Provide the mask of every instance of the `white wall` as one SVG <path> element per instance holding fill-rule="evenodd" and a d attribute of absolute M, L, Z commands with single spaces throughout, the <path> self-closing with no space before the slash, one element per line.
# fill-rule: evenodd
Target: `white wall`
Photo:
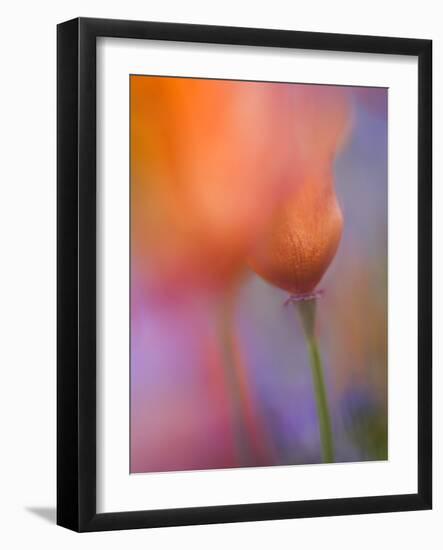
<path fill-rule="evenodd" d="M 254 523 L 233 525 L 177 528 L 146 531 L 78 535 L 56 527 L 41 515 L 52 516 L 55 503 L 55 115 L 55 23 L 77 16 L 102 17 L 296 29 L 302 30 L 432 38 L 434 42 L 434 147 L 435 214 L 443 208 L 443 194 L 439 184 L 443 175 L 443 162 L 436 153 L 442 150 L 443 112 L 443 30 L 438 0 L 391 2 L 376 0 L 361 2 L 353 0 L 316 1 L 276 0 L 269 2 L 230 0 L 215 3 L 205 0 L 165 0 L 158 2 L 100 0 L 53 2 L 42 0 L 35 2 L 9 2 L 2 5 L 0 113 L 1 142 L 0 249 L 1 253 L 0 284 L 1 369 L 0 402 L 0 544 L 9 549 L 30 546 L 71 549 L 82 543 L 84 548 L 93 548 L 98 544 L 117 549 L 126 544 L 132 548 L 323 548 L 413 548 L 421 545 L 429 550 L 442 546 L 443 494 L 438 466 L 442 461 L 442 432 L 443 408 L 438 398 L 441 393 L 443 376 L 439 370 L 440 342 L 435 345 L 435 511 L 394 514 Z M 435 288 L 435 336 L 441 333 L 443 298 L 440 288 Z M 435 280 L 442 276 L 442 252 L 435 244 L 436 264 Z M 442 235 L 443 221 L 435 222 L 435 240 Z"/>

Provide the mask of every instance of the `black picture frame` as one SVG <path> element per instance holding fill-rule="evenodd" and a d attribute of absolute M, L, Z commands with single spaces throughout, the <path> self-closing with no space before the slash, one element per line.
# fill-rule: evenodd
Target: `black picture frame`
<path fill-rule="evenodd" d="M 57 434 L 57 524 L 78 532 L 247 521 L 431 509 L 432 505 L 432 175 L 432 45 L 431 40 L 365 36 L 150 22 L 80 18 L 59 24 L 57 31 L 57 142 Z M 96 508 L 96 246 L 96 41 L 97 37 L 107 37 L 304 49 L 417 56 L 418 60 L 418 355 L 418 492 L 414 494 L 234 505 L 112 513 L 97 513 Z"/>

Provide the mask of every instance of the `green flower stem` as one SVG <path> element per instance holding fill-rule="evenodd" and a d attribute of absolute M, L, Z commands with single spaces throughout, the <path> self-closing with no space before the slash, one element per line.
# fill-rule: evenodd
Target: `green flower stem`
<path fill-rule="evenodd" d="M 302 322 L 310 359 L 310 363 L 314 388 L 319 425 L 323 459 L 325 463 L 330 463 L 334 462 L 334 450 L 332 428 L 325 382 L 320 351 L 314 331 L 316 310 L 316 299 L 301 301 L 297 303 L 297 308 Z"/>

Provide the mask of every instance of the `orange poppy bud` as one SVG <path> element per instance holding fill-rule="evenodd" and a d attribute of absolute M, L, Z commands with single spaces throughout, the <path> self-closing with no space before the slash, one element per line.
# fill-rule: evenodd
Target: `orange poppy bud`
<path fill-rule="evenodd" d="M 310 294 L 316 287 L 335 255 L 342 234 L 343 218 L 332 184 L 332 176 L 311 176 L 301 183 L 292 197 L 283 204 L 275 213 L 255 252 L 250 259 L 251 268 L 272 284 L 295 295 Z"/>
<path fill-rule="evenodd" d="M 294 295 L 304 295 L 312 293 L 327 269 L 335 255 L 341 238 L 343 225 L 343 216 L 337 200 L 333 183 L 333 158 L 345 135 L 349 120 L 349 108 L 347 92 L 343 88 L 306 86 L 295 98 L 296 108 L 291 111 L 299 116 L 294 121 L 299 130 L 300 142 L 298 147 L 299 165 L 293 176 L 293 191 L 274 212 L 269 223 L 264 230 L 249 260 L 249 264 L 255 272 L 274 285 Z"/>

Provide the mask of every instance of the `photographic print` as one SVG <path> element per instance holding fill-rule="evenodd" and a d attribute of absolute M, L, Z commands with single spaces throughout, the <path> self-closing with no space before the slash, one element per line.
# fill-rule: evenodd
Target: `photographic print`
<path fill-rule="evenodd" d="M 130 75 L 130 472 L 139 473 L 388 460 L 387 408 L 387 134 L 388 90 L 383 88 L 135 75 Z"/>
<path fill-rule="evenodd" d="M 425 510 L 432 509 L 432 40 L 157 22 L 78 18 L 57 25 L 57 524 L 79 532 Z"/>

